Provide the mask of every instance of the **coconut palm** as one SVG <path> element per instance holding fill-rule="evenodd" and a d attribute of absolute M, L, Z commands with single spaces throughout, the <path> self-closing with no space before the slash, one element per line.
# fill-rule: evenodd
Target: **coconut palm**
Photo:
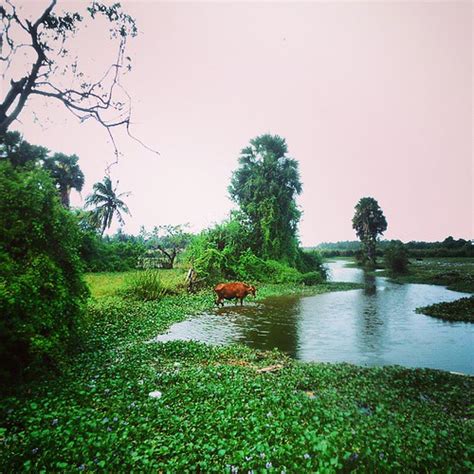
<path fill-rule="evenodd" d="M 95 183 L 93 186 L 93 193 L 86 198 L 86 207 L 95 207 L 92 211 L 93 218 L 98 227 L 101 229 L 101 235 L 110 227 L 112 220 L 115 214 L 121 226 L 124 224 L 124 220 L 122 216 L 122 212 L 130 215 L 130 212 L 127 206 L 121 198 L 122 197 L 131 194 L 128 192 L 117 194 L 117 185 L 113 187 L 109 176 L 105 176 L 102 182 Z"/>
<path fill-rule="evenodd" d="M 77 155 L 66 155 L 62 153 L 55 153 L 55 154 L 44 159 L 44 167 L 51 175 L 56 184 L 60 194 L 61 202 L 65 208 L 70 208 L 70 193 L 73 188 L 81 192 L 84 182 L 84 175 L 78 164 L 79 159 Z"/>

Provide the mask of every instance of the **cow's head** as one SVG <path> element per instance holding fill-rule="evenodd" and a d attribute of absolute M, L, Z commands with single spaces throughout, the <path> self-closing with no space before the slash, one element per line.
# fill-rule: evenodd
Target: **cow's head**
<path fill-rule="evenodd" d="M 248 289 L 249 293 L 253 295 L 255 298 L 256 294 L 256 290 L 255 286 L 249 285 L 248 284 Z"/>

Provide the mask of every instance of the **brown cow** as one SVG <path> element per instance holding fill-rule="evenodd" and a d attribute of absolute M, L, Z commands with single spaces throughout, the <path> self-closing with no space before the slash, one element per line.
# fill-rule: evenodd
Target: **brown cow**
<path fill-rule="evenodd" d="M 217 306 L 221 305 L 224 306 L 223 300 L 239 299 L 242 306 L 243 304 L 243 300 L 247 295 L 252 294 L 255 298 L 256 291 L 256 287 L 240 282 L 236 282 L 232 283 L 221 283 L 215 286 L 214 290 L 217 296 L 216 302 Z"/>

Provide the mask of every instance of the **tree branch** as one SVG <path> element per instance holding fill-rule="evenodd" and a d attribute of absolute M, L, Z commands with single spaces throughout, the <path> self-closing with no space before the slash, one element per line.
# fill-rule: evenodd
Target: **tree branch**
<path fill-rule="evenodd" d="M 159 154 L 136 137 L 131 131 L 132 101 L 130 96 L 120 83 L 120 72 L 123 68 L 126 42 L 128 36 L 136 36 L 136 26 L 133 18 L 120 10 L 120 5 L 116 3 L 109 7 L 97 1 L 92 1 L 87 10 L 92 20 L 98 15 L 104 15 L 112 25 L 109 32 L 119 41 L 116 59 L 107 69 L 104 74 L 98 81 L 84 84 L 77 88 L 72 87 L 64 88 L 52 82 L 61 72 L 58 60 L 66 57 L 68 52 L 65 45 L 69 32 L 76 32 L 76 23 L 83 19 L 77 12 L 57 16 L 52 13 L 58 0 L 50 0 L 45 8 L 36 20 L 20 19 L 11 0 L 6 0 L 10 12 L 1 7 L 0 12 L 0 23 L 4 27 L 5 35 L 0 37 L 9 46 L 5 54 L 0 50 L 0 64 L 5 64 L 4 76 L 18 48 L 28 47 L 34 50 L 36 59 L 22 78 L 10 81 L 10 87 L 0 107 L 0 134 L 5 133 L 23 110 L 29 97 L 35 95 L 58 100 L 78 119 L 82 122 L 92 118 L 106 129 L 113 147 L 116 163 L 120 154 L 112 130 L 117 127 L 124 126 L 129 137 L 151 152 Z M 15 32 L 20 29 L 28 35 L 28 41 L 16 45 L 16 36 L 10 34 L 10 29 Z M 82 77 L 82 73 L 77 71 L 77 59 L 65 66 L 64 71 L 70 70 L 74 78 Z M 126 100 L 122 101 L 115 99 L 117 88 L 126 96 Z M 111 111 L 116 113 L 114 118 L 110 115 Z"/>

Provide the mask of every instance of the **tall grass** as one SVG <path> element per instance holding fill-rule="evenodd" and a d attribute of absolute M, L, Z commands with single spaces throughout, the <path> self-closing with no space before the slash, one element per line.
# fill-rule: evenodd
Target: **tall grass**
<path fill-rule="evenodd" d="M 139 273 L 143 273 L 145 270 L 134 270 L 136 271 L 118 272 L 94 273 L 86 273 L 85 278 L 91 292 L 92 297 L 99 298 L 117 295 L 123 295 L 130 281 Z M 157 269 L 156 271 L 168 293 L 172 294 L 176 294 L 181 292 L 185 286 L 185 282 L 186 270 L 181 268 L 170 269 Z"/>
<path fill-rule="evenodd" d="M 167 288 L 163 283 L 159 271 L 151 269 L 148 270 L 136 272 L 130 275 L 126 280 L 125 287 L 121 292 L 124 296 L 145 301 L 154 301 L 159 300 L 165 296 L 168 292 Z"/>

